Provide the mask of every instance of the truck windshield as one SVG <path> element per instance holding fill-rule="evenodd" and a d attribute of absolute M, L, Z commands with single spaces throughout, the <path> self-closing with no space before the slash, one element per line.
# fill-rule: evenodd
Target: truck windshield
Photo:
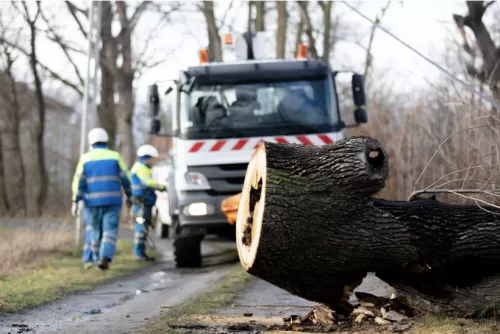
<path fill-rule="evenodd" d="M 323 78 L 280 82 L 250 83 L 227 85 L 195 85 L 190 94 L 183 94 L 181 101 L 183 113 L 181 117 L 181 133 L 188 139 L 239 137 L 315 133 L 332 131 L 339 120 L 334 90 L 328 77 Z"/>

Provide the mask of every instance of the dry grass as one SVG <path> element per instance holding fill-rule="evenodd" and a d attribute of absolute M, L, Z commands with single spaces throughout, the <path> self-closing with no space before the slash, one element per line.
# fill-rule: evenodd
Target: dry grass
<path fill-rule="evenodd" d="M 63 230 L 63 228 L 58 228 L 49 230 L 37 227 L 39 228 L 22 228 L 8 229 L 4 228 L 0 230 L 0 254 L 2 254 L 2 261 L 0 261 L 0 277 L 10 276 L 17 273 L 21 273 L 26 266 L 36 266 L 38 260 L 44 256 L 49 254 L 66 252 L 72 247 L 74 240 L 74 234 Z"/>

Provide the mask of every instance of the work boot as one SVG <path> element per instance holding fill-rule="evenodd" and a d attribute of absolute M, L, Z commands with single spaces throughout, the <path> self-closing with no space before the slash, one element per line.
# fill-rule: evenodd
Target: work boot
<path fill-rule="evenodd" d="M 145 254 L 146 255 L 140 256 L 134 256 L 134 260 L 139 261 L 155 261 L 155 257 L 151 257 Z"/>
<path fill-rule="evenodd" d="M 109 262 L 110 262 L 108 258 L 106 257 L 101 257 L 99 262 L 98 267 L 102 270 L 108 270 L 109 268 Z"/>

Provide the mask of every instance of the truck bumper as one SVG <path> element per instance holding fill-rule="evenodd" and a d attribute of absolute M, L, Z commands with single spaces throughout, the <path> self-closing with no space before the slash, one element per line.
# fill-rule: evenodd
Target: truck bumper
<path fill-rule="evenodd" d="M 219 227 L 227 227 L 229 224 L 226 217 L 222 211 L 221 206 L 223 200 L 227 199 L 231 195 L 209 196 L 204 192 L 184 192 L 178 197 L 179 219 L 181 226 L 186 226 L 186 225 L 206 228 L 209 233 Z M 199 206 L 203 202 L 206 206 L 206 214 L 202 215 L 194 215 L 189 213 L 189 207 L 194 204 Z M 194 212 L 195 214 L 199 214 L 199 212 Z"/>

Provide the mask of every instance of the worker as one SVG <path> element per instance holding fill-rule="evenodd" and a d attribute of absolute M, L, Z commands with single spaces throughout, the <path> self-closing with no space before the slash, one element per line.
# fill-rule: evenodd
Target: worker
<path fill-rule="evenodd" d="M 89 143 L 91 150 L 83 155 L 78 162 L 72 185 L 73 197 L 72 213 L 76 216 L 79 201 L 85 201 L 86 217 L 90 223 L 92 231 L 91 249 L 92 255 L 92 262 L 102 270 L 107 270 L 115 254 L 120 212 L 123 201 L 121 187 L 123 187 L 127 197 L 127 206 L 131 208 L 131 184 L 128 174 L 128 170 L 119 153 L 108 148 L 108 135 L 103 128 L 93 128 L 88 135 Z M 84 261 L 88 260 L 83 252 Z"/>
<path fill-rule="evenodd" d="M 138 160 L 131 169 L 132 191 L 134 202 L 134 214 L 136 217 L 134 240 L 134 259 L 142 261 L 153 261 L 155 257 L 151 257 L 146 254 L 146 243 L 149 227 L 151 226 L 152 208 L 156 202 L 156 197 L 155 190 L 162 191 L 166 191 L 166 186 L 157 182 L 152 179 L 152 166 L 159 156 L 158 150 L 153 145 L 142 145 L 137 152 Z"/>

